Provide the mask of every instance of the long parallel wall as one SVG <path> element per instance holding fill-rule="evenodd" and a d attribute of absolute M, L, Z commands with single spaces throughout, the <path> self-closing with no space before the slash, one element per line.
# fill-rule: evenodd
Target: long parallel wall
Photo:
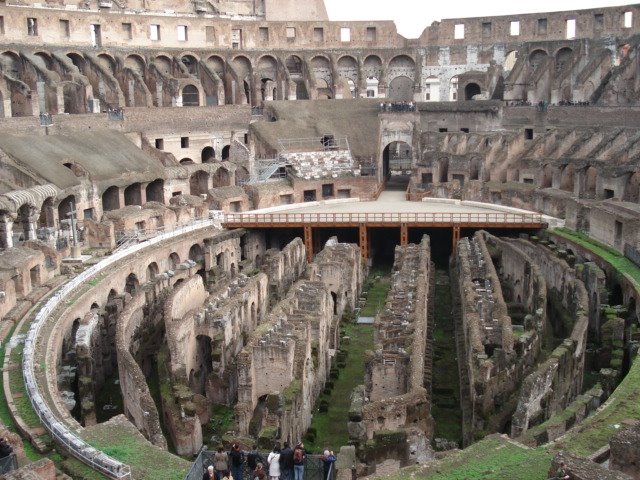
<path fill-rule="evenodd" d="M 431 286 L 433 281 L 429 237 L 423 236 L 421 243 L 396 247 L 391 285 L 384 308 L 374 321 L 374 334 L 375 350 L 365 357 L 365 382 L 361 406 L 362 440 L 376 440 L 376 432 L 396 432 L 406 436 L 401 445 L 394 445 L 387 453 L 399 451 L 398 463 L 402 466 L 428 454 L 430 440 L 433 434 L 433 420 L 431 416 L 431 385 L 425 380 L 431 378 L 432 334 L 428 316 Z M 375 458 L 372 463 L 380 463 L 385 459 Z M 410 451 L 405 451 L 406 445 L 410 445 Z"/>
<path fill-rule="evenodd" d="M 561 301 L 562 307 L 570 315 L 572 327 L 569 336 L 523 382 L 512 422 L 511 436 L 516 437 L 525 432 L 529 427 L 542 422 L 565 409 L 576 397 L 582 393 L 585 364 L 585 358 L 590 308 L 587 290 L 577 274 L 566 262 L 547 249 L 523 240 L 510 240 L 514 248 L 521 251 L 537 265 L 545 279 L 549 295 Z M 555 322 L 564 320 L 556 317 Z"/>

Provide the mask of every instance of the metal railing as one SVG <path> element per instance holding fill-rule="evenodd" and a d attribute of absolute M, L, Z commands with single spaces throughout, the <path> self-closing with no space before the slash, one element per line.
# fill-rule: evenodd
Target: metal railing
<path fill-rule="evenodd" d="M 310 454 L 306 454 L 304 461 L 304 480 L 335 480 L 335 470 L 332 462 L 328 477 L 325 477 L 324 467 L 324 463 L 321 455 Z M 205 471 L 209 465 L 213 465 L 215 452 L 202 450 L 192 465 L 184 480 L 202 480 Z M 253 473 L 248 467 L 246 461 L 243 465 L 243 480 L 253 480 Z M 268 473 L 268 466 L 266 461 L 270 452 L 259 452 L 261 458 L 260 463 L 263 463 L 265 473 Z M 245 458 L 249 454 L 245 451 Z M 291 480 L 294 479 L 292 474 Z"/>
<path fill-rule="evenodd" d="M 7 456 L 0 458 L 0 475 L 3 475 L 7 473 L 17 469 L 18 467 L 17 457 L 15 453 L 12 453 Z"/>
<path fill-rule="evenodd" d="M 285 139 L 279 139 L 279 153 L 283 154 L 290 153 L 309 152 L 336 151 L 345 150 L 350 152 L 349 143 L 347 137 L 339 137 L 327 135 L 320 137 Z"/>
<path fill-rule="evenodd" d="M 625 244 L 624 247 L 624 256 L 636 265 L 640 267 L 640 250 L 636 248 L 629 244 Z"/>
<path fill-rule="evenodd" d="M 60 420 L 46 402 L 36 379 L 35 359 L 36 351 L 42 351 L 42 345 L 38 345 L 38 341 L 41 331 L 54 311 L 66 301 L 66 297 L 78 291 L 78 287 L 96 275 L 106 270 L 115 263 L 143 249 L 168 239 L 198 230 L 216 225 L 217 218 L 204 220 L 160 234 L 142 243 L 137 244 L 113 254 L 97 264 L 90 267 L 68 282 L 50 298 L 44 306 L 37 314 L 29 329 L 24 345 L 22 371 L 28 397 L 41 422 L 57 444 L 74 456 L 92 468 L 111 478 L 118 479 L 131 478 L 131 469 L 129 465 L 125 464 L 94 448 L 82 439 Z"/>
<path fill-rule="evenodd" d="M 275 212 L 262 214 L 250 213 L 231 213 L 223 214 L 221 220 L 222 224 L 249 224 L 262 223 L 266 224 L 291 223 L 338 223 L 351 224 L 384 223 L 394 224 L 401 223 L 414 223 L 419 224 L 430 223 L 461 223 L 504 224 L 524 223 L 529 224 L 544 224 L 542 215 L 534 214 L 499 212 L 438 212 L 372 213 L 281 213 Z"/>

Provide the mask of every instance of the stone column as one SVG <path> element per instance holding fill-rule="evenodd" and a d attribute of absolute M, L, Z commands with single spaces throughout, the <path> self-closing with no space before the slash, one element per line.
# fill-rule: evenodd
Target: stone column
<path fill-rule="evenodd" d="M 13 248 L 13 230 L 14 218 L 7 214 L 5 214 L 0 216 L 0 248 Z"/>

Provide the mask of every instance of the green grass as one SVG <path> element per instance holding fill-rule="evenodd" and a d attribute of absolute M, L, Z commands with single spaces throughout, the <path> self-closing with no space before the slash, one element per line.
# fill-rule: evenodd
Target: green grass
<path fill-rule="evenodd" d="M 628 373 L 605 404 L 593 415 L 584 420 L 563 438 L 555 443 L 555 448 L 562 450 L 567 450 L 581 456 L 589 455 L 607 444 L 611 436 L 618 431 L 615 425 L 619 425 L 623 420 L 640 418 L 640 370 L 640 357 L 636 357 Z"/>
<path fill-rule="evenodd" d="M 501 479 L 536 480 L 546 479 L 553 454 L 544 448 L 528 449 L 515 444 L 497 435 L 491 435 L 462 451 L 456 452 L 439 461 L 432 462 L 424 466 L 403 469 L 399 474 L 387 478 L 396 480 L 415 479 L 444 480 Z"/>
<path fill-rule="evenodd" d="M 351 338 L 350 343 L 343 346 L 343 350 L 347 351 L 346 367 L 341 369 L 337 380 L 334 380 L 334 387 L 328 399 L 329 407 L 326 413 L 315 412 L 311 426 L 317 431 L 315 441 L 305 440 L 305 447 L 312 452 L 318 452 L 327 447 L 335 451 L 339 450 L 340 446 L 347 445 L 349 438 L 347 427 L 351 393 L 356 386 L 363 384 L 364 378 L 364 352 L 373 348 L 373 325 L 346 324 L 344 333 Z"/>
<path fill-rule="evenodd" d="M 362 309 L 360 313 L 361 316 L 370 317 L 374 316 L 383 308 L 386 301 L 387 294 L 390 288 L 391 284 L 389 277 L 383 277 L 378 280 L 373 280 L 371 286 L 368 290 L 366 305 Z"/>
<path fill-rule="evenodd" d="M 622 274 L 626 274 L 630 280 L 634 283 L 635 287 L 640 290 L 640 268 L 622 254 L 614 249 L 595 240 L 582 233 L 565 228 L 556 228 L 549 231 L 554 234 L 567 239 L 589 250 L 611 264 L 616 270 Z"/>
<path fill-rule="evenodd" d="M 95 447 L 120 461 L 132 466 L 132 476 L 137 479 L 162 480 L 182 480 L 191 466 L 189 462 L 156 447 L 151 444 L 123 417 L 115 417 L 121 421 L 112 421 L 85 429 L 86 440 Z"/>

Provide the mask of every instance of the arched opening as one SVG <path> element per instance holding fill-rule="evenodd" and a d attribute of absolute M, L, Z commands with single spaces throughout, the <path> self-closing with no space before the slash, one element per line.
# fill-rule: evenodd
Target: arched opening
<path fill-rule="evenodd" d="M 212 184 L 213 188 L 221 187 L 226 186 L 230 186 L 231 184 L 229 171 L 226 168 L 220 167 L 212 177 Z"/>
<path fill-rule="evenodd" d="M 132 296 L 134 296 L 138 291 L 140 284 L 139 286 L 139 281 L 137 277 L 134 273 L 132 273 L 127 276 L 124 290 Z"/>
<path fill-rule="evenodd" d="M 116 186 L 111 186 L 105 190 L 102 196 L 102 205 L 103 211 L 107 211 L 116 210 L 120 208 L 119 188 Z"/>
<path fill-rule="evenodd" d="M 198 90 L 196 86 L 189 84 L 184 87 L 182 93 L 182 102 L 183 106 L 187 107 L 192 106 L 200 106 L 200 95 Z"/>
<path fill-rule="evenodd" d="M 543 167 L 542 176 L 541 188 L 551 188 L 552 186 L 553 172 L 553 167 L 549 164 L 548 164 Z"/>
<path fill-rule="evenodd" d="M 413 84 L 413 80 L 408 77 L 404 76 L 398 76 L 391 81 L 389 85 L 389 98 L 394 101 L 405 101 L 409 102 L 413 100 L 413 95 L 414 89 Z"/>
<path fill-rule="evenodd" d="M 457 76 L 455 76 L 450 79 L 449 88 L 449 100 L 452 101 L 457 101 L 458 99 L 458 80 L 459 80 Z"/>
<path fill-rule="evenodd" d="M 481 90 L 480 86 L 476 83 L 470 83 L 465 86 L 465 100 L 474 100 L 474 96 L 479 95 L 481 94 Z"/>
<path fill-rule="evenodd" d="M 640 202 L 640 172 L 636 172 L 630 177 L 626 184 L 625 200 L 629 202 L 638 203 Z"/>
<path fill-rule="evenodd" d="M 83 91 L 84 90 L 81 85 L 71 82 L 65 82 L 63 85 L 63 108 L 65 113 L 74 114 L 87 113 L 84 102 Z"/>
<path fill-rule="evenodd" d="M 198 335 L 196 338 L 196 355 L 195 362 L 197 369 L 190 377 L 190 388 L 196 393 L 206 396 L 206 391 L 207 379 L 213 370 L 212 355 L 212 342 L 210 337 L 202 335 Z"/>
<path fill-rule="evenodd" d="M 472 180 L 479 180 L 480 174 L 480 170 L 482 165 L 482 161 L 481 159 L 477 157 L 473 157 L 470 162 L 469 169 L 469 179 Z"/>
<path fill-rule="evenodd" d="M 508 74 L 513 68 L 514 67 L 518 57 L 518 52 L 515 50 L 509 52 L 506 56 L 504 60 L 503 68 L 503 72 L 505 76 L 505 78 Z"/>
<path fill-rule="evenodd" d="M 573 60 L 573 50 L 567 47 L 563 47 L 556 53 L 555 60 L 555 64 L 556 76 L 559 76 L 569 69 L 571 67 Z"/>
<path fill-rule="evenodd" d="M 337 294 L 333 291 L 329 293 L 331 293 L 333 309 L 333 315 L 337 315 L 338 313 L 338 303 Z"/>
<path fill-rule="evenodd" d="M 202 150 L 201 157 L 201 163 L 213 163 L 215 160 L 215 151 L 212 146 L 207 146 Z"/>
<path fill-rule="evenodd" d="M 209 185 L 209 173 L 201 170 L 198 170 L 191 175 L 189 183 L 190 187 L 190 194 L 198 196 L 208 193 Z"/>
<path fill-rule="evenodd" d="M 172 252 L 169 257 L 168 260 L 168 270 L 175 271 L 178 265 L 181 263 L 179 255 L 175 252 Z"/>
<path fill-rule="evenodd" d="M 133 205 L 137 205 L 142 206 L 142 187 L 140 183 L 137 182 L 132 184 L 125 188 L 124 194 L 125 202 L 125 206 Z"/>
<path fill-rule="evenodd" d="M 529 56 L 529 66 L 532 73 L 536 71 L 539 66 L 547 57 L 547 53 L 544 50 L 538 49 L 532 52 Z"/>
<path fill-rule="evenodd" d="M 425 101 L 440 101 L 440 83 L 439 79 L 435 76 L 429 76 L 425 81 Z"/>
<path fill-rule="evenodd" d="M 173 76 L 173 63 L 171 59 L 165 55 L 157 55 L 153 60 L 153 65 L 157 71 L 163 75 L 169 76 Z"/>
<path fill-rule="evenodd" d="M 624 305 L 624 301 L 623 292 L 620 284 L 616 283 L 613 286 L 609 295 L 609 304 L 612 306 Z"/>
<path fill-rule="evenodd" d="M 561 179 L 560 188 L 565 191 L 572 192 L 574 191 L 574 168 L 572 164 L 567 164 L 563 170 L 561 175 Z"/>
<path fill-rule="evenodd" d="M 585 193 L 586 197 L 591 199 L 595 198 L 596 194 L 597 172 L 595 168 L 591 166 L 586 169 L 585 174 Z"/>
<path fill-rule="evenodd" d="M 190 165 L 194 164 L 194 161 L 190 158 L 182 158 L 179 163 L 182 165 Z"/>
<path fill-rule="evenodd" d="M 438 173 L 438 178 L 440 183 L 444 183 L 448 182 L 448 165 L 449 161 L 448 158 L 444 157 L 437 162 L 438 169 L 439 175 Z"/>
<path fill-rule="evenodd" d="M 40 215 L 38 221 L 38 228 L 50 228 L 55 227 L 54 211 L 54 207 L 53 198 L 49 197 L 44 201 L 40 210 Z"/>
<path fill-rule="evenodd" d="M 151 281 L 155 279 L 159 272 L 159 268 L 156 262 L 153 262 L 148 265 L 146 272 L 146 279 L 147 281 Z"/>
<path fill-rule="evenodd" d="M 71 217 L 70 213 L 73 212 L 75 215 L 76 209 L 75 197 L 72 195 L 65 197 L 59 204 L 58 207 L 58 218 L 61 226 L 65 225 L 68 230 L 70 227 L 70 221 Z"/>
<path fill-rule="evenodd" d="M 222 154 L 221 152 L 222 157 L 222 161 L 225 161 L 229 159 L 230 155 L 230 145 L 225 145 L 222 150 Z"/>
<path fill-rule="evenodd" d="M 235 180 L 236 186 L 239 186 L 244 184 L 249 178 L 249 174 L 248 170 L 244 167 L 239 167 L 236 169 L 235 176 Z"/>
<path fill-rule="evenodd" d="M 157 179 L 152 182 L 148 184 L 145 190 L 147 202 L 155 202 L 164 203 L 164 180 L 160 179 Z"/>
<path fill-rule="evenodd" d="M 202 247 L 198 244 L 193 244 L 189 251 L 188 258 L 193 261 L 202 266 L 204 265 L 204 255 Z"/>
<path fill-rule="evenodd" d="M 181 59 L 182 64 L 183 64 L 190 75 L 197 76 L 198 74 L 198 60 L 192 55 L 184 55 Z"/>

